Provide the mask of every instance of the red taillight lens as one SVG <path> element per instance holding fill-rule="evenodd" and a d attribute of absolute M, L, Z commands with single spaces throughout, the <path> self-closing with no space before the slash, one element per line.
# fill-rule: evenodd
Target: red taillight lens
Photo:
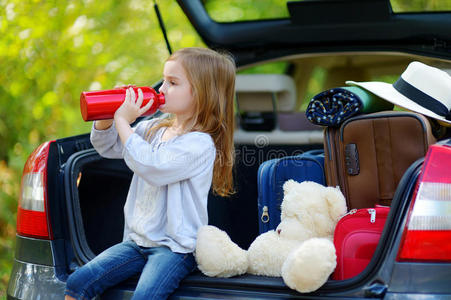
<path fill-rule="evenodd" d="M 451 261 L 451 146 L 435 144 L 430 147 L 424 163 L 421 176 L 417 183 L 416 191 L 411 205 L 398 256 L 398 261 Z"/>
<path fill-rule="evenodd" d="M 48 225 L 47 210 L 47 164 L 50 146 L 51 142 L 46 142 L 35 149 L 26 162 L 23 172 L 20 197 L 19 201 L 17 217 L 17 233 L 20 235 L 44 239 L 52 239 L 52 233 Z"/>

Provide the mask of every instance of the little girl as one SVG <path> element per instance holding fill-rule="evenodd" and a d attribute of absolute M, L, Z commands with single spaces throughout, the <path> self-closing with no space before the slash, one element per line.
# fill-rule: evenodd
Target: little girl
<path fill-rule="evenodd" d="M 165 94 L 165 103 L 159 107 L 160 111 L 172 114 L 168 119 L 153 119 L 141 122 L 134 128 L 129 127 L 139 116 L 150 108 L 152 101 L 142 108 L 143 95 L 140 89 L 137 96 L 131 88 L 127 89 L 124 102 L 114 115 L 114 120 L 95 121 L 91 134 L 92 143 L 101 156 L 109 158 L 123 158 L 128 166 L 134 173 L 124 208 L 125 224 L 123 242 L 109 248 L 69 276 L 65 291 L 66 299 L 90 299 L 117 284 L 136 274 L 141 274 L 132 299 L 166 299 L 178 286 L 180 281 L 196 268 L 194 253 L 198 228 L 208 223 L 207 200 L 210 187 L 216 194 L 227 196 L 233 193 L 232 168 L 234 159 L 233 136 L 234 123 L 233 104 L 236 66 L 230 57 L 205 48 L 185 48 L 174 53 L 164 64 L 164 81 L 159 91 Z"/>

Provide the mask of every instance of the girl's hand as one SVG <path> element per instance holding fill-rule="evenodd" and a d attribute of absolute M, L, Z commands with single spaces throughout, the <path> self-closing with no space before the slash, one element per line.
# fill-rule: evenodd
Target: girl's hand
<path fill-rule="evenodd" d="M 115 120 L 122 119 L 126 120 L 129 124 L 133 123 L 136 119 L 148 110 L 149 110 L 154 100 L 152 99 L 143 107 L 141 107 L 143 100 L 143 94 L 141 89 L 138 89 L 138 97 L 136 100 L 136 95 L 132 87 L 129 87 L 126 91 L 125 99 L 121 106 L 116 110 L 114 117 Z"/>

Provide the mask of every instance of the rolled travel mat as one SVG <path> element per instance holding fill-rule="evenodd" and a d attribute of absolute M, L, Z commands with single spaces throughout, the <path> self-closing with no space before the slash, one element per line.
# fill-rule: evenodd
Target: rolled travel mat
<path fill-rule="evenodd" d="M 318 125 L 336 127 L 351 117 L 359 114 L 376 112 L 386 110 L 392 110 L 394 106 L 393 104 L 359 87 L 353 86 L 347 87 L 340 87 L 329 89 L 318 94 L 311 99 L 307 108 L 306 113 L 307 119 L 314 124 Z"/>

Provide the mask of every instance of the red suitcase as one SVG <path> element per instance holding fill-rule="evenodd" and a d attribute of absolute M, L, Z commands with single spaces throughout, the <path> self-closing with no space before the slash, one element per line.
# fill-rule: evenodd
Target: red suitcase
<path fill-rule="evenodd" d="M 349 212 L 339 220 L 336 226 L 334 234 L 334 244 L 336 248 L 337 260 L 337 266 L 333 275 L 333 279 L 338 280 L 348 279 L 355 276 L 365 269 L 372 257 L 378 244 L 390 208 L 383 206 L 377 206 L 373 208 L 354 209 Z"/>

